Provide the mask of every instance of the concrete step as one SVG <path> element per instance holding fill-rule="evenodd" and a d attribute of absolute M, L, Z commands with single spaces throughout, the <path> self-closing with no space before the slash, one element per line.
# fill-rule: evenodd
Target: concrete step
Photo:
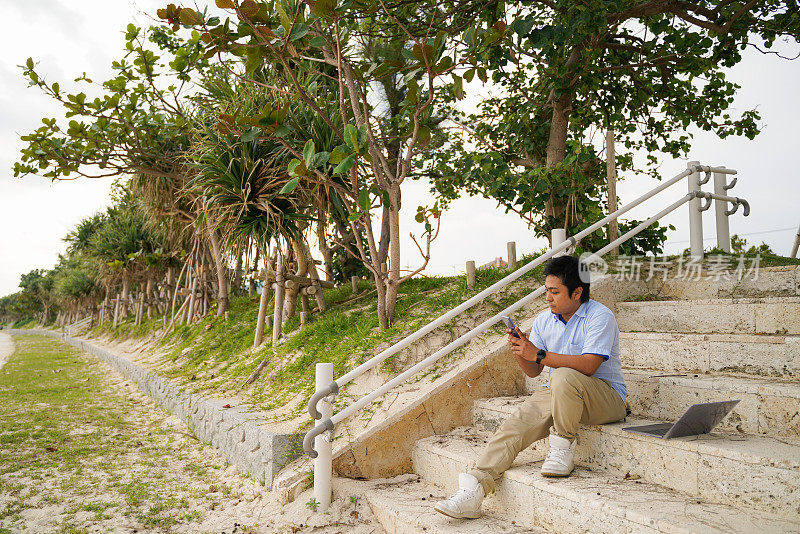
<path fill-rule="evenodd" d="M 718 428 L 749 434 L 760 434 L 774 436 L 800 437 L 800 385 L 797 381 L 757 377 L 743 377 L 714 374 L 668 374 L 656 372 L 625 370 L 624 374 L 629 393 L 627 402 L 632 414 L 655 420 L 673 421 L 680 417 L 689 406 L 698 403 L 739 399 L 741 401 L 722 422 Z"/>
<path fill-rule="evenodd" d="M 628 392 L 627 403 L 633 414 L 650 420 L 673 421 L 680 417 L 691 404 L 739 399 L 739 403 L 721 423 L 718 429 L 747 434 L 758 434 L 774 436 L 800 437 L 800 382 L 796 380 L 708 373 L 670 372 L 623 369 Z M 538 378 L 526 378 L 526 390 L 531 393 L 545 384 L 549 373 L 546 368 Z"/>
<path fill-rule="evenodd" d="M 435 511 L 433 507 L 436 502 L 449 497 L 442 489 L 426 482 L 418 475 L 403 475 L 390 479 L 381 480 L 365 497 L 375 517 L 389 534 L 485 534 L 489 533 L 508 534 L 546 534 L 547 530 L 534 526 L 517 524 L 513 521 L 507 521 L 499 518 L 488 508 L 483 517 L 472 520 L 454 520 Z"/>
<path fill-rule="evenodd" d="M 722 372 L 790 378 L 800 378 L 800 336 L 740 334 L 703 334 L 624 332 L 620 336 L 622 364 L 627 367 L 638 369 L 656 369 L 666 372 L 690 371 L 703 373 L 712 372 Z"/>
<path fill-rule="evenodd" d="M 711 502 L 751 507 L 796 520 L 800 519 L 800 439 L 733 434 L 714 431 L 710 434 L 665 440 L 623 431 L 623 427 L 658 422 L 637 418 L 628 418 L 625 422 L 599 426 L 583 426 L 579 435 L 575 463 L 595 470 L 604 471 L 618 477 L 629 475 Z M 473 416 L 475 428 L 490 435 L 527 397 L 499 397 L 475 402 Z M 536 459 L 543 460 L 549 447 L 546 439 L 531 446 Z"/>
<path fill-rule="evenodd" d="M 536 460 L 535 451 L 524 451 L 499 481 L 498 490 L 487 499 L 487 504 L 507 521 L 514 521 L 518 524 L 539 526 L 555 532 L 606 533 L 758 533 L 798 532 L 800 523 L 765 512 L 736 506 L 707 502 L 692 496 L 640 480 L 627 479 L 578 467 L 570 477 L 559 479 L 548 479 L 539 474 L 541 462 Z M 457 474 L 473 467 L 484 441 L 483 436 L 472 429 L 443 436 L 435 436 L 418 441 L 413 452 L 414 471 L 450 493 L 457 489 Z"/>
<path fill-rule="evenodd" d="M 620 330 L 626 332 L 724 333 L 745 334 L 800 334 L 800 296 L 780 297 L 692 300 L 680 300 L 629 302 L 617 302 L 617 319 Z"/>
<path fill-rule="evenodd" d="M 776 296 L 800 296 L 800 266 L 759 267 L 757 278 L 753 272 L 739 280 L 736 276 L 716 276 L 688 277 L 684 279 L 673 275 L 664 280 L 663 274 L 656 273 L 654 277 L 644 284 L 643 290 L 656 295 L 662 295 L 677 299 L 699 299 L 761 297 Z M 747 260 L 745 269 L 750 266 L 751 260 Z"/>

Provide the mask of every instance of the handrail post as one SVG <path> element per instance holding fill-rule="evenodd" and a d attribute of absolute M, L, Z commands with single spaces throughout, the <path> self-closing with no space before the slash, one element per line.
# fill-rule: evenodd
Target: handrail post
<path fill-rule="evenodd" d="M 727 253 L 731 253 L 731 248 L 729 224 L 729 217 L 726 212 L 728 208 L 728 204 L 725 200 L 715 199 L 716 232 L 717 234 L 717 247 Z M 718 195 L 726 195 L 727 183 L 727 175 L 720 172 L 713 172 L 714 189 L 714 193 Z"/>
<path fill-rule="evenodd" d="M 566 229 L 562 228 L 555 228 L 551 230 L 551 249 L 555 248 L 562 244 L 562 243 L 566 241 Z M 553 257 L 561 256 L 566 254 L 566 250 L 561 252 L 554 255 Z"/>
<path fill-rule="evenodd" d="M 800 227 L 799 225 L 798 229 L 792 248 L 791 252 L 789 257 L 793 258 L 797 257 L 798 249 L 800 246 Z"/>
<path fill-rule="evenodd" d="M 315 437 L 314 448 L 319 455 L 314 459 L 314 497 L 318 505 L 318 511 L 322 513 L 326 512 L 331 503 L 332 493 L 332 443 L 327 432 L 323 433 Z M 330 385 L 333 381 L 333 363 L 316 363 L 316 389 L 319 390 Z M 333 413 L 333 405 L 326 397 L 318 401 L 318 408 L 323 420 L 331 419 Z"/>
<path fill-rule="evenodd" d="M 689 215 L 690 237 L 691 256 L 699 260 L 703 260 L 703 240 L 702 217 L 701 207 L 702 201 L 698 196 L 689 201 Z M 700 171 L 696 170 L 688 176 L 688 192 L 701 191 L 700 180 Z M 691 161 L 687 163 L 687 168 L 691 169 L 696 166 L 699 166 L 700 161 Z"/>

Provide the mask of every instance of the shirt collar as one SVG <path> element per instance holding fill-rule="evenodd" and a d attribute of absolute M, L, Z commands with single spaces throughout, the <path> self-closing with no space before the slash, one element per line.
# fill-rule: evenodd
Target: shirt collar
<path fill-rule="evenodd" d="M 573 316 L 584 317 L 588 314 L 588 307 L 589 301 L 587 301 L 582 303 L 573 315 Z M 551 313 L 554 319 L 561 322 L 561 323 L 566 325 L 567 323 L 560 314 L 556 314 L 552 312 Z"/>

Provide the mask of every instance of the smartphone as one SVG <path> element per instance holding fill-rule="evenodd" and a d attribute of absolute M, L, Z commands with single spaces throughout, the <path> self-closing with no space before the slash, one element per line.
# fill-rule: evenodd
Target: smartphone
<path fill-rule="evenodd" d="M 511 335 L 518 338 L 520 337 L 516 332 L 516 326 L 512 319 L 510 317 L 506 316 L 501 316 L 501 318 L 504 323 L 511 332 Z"/>

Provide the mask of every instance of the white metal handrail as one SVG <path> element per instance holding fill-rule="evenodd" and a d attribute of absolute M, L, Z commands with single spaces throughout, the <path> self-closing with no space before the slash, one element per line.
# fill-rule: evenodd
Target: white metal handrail
<path fill-rule="evenodd" d="M 746 217 L 749 213 L 749 205 L 744 199 L 699 191 L 699 185 L 707 182 L 712 174 L 737 174 L 735 170 L 718 167 L 703 166 L 691 161 L 687 169 L 669 180 L 561 243 L 555 244 L 552 249 L 497 282 L 442 316 L 357 367 L 325 387 L 319 387 L 309 400 L 308 411 L 316 420 L 322 417 L 316 405 L 322 400 L 337 393 L 340 388 L 364 372 L 376 366 L 423 336 L 522 276 L 547 260 L 575 245 L 582 239 L 638 205 L 686 177 L 691 176 L 689 193 L 593 254 L 587 261 L 592 261 L 626 241 L 685 203 L 694 201 L 697 212 L 709 208 L 700 206 L 701 199 L 714 199 L 734 204 L 734 208 L 725 212 L 732 215 L 742 203 Z M 323 439 L 322 433 L 334 430 L 335 425 L 415 374 L 429 367 L 441 358 L 483 333 L 500 320 L 502 315 L 510 315 L 540 297 L 545 292 L 542 286 L 408 369 L 334 415 L 329 415 L 332 411 L 332 399 L 328 398 L 324 404 L 327 418 L 308 431 L 303 440 L 303 450 L 312 458 L 318 458 L 318 452 L 311 442 L 317 439 Z M 323 509 L 329 501 L 329 483 L 325 483 L 326 489 L 322 494 Z M 320 478 L 330 480 L 330 467 L 326 467 L 327 473 Z M 706 180 L 699 180 L 700 171 L 707 173 Z M 330 464 L 330 450 L 326 450 L 325 460 Z M 315 496 L 318 500 L 316 486 L 317 477 L 315 472 Z"/>

